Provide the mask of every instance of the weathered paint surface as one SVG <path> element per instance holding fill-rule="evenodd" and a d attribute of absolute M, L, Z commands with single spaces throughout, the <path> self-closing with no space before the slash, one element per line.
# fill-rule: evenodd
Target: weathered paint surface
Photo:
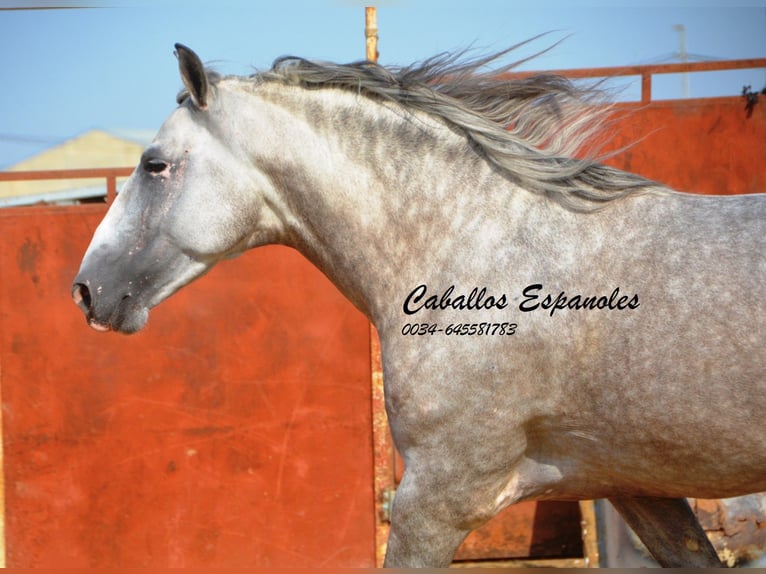
<path fill-rule="evenodd" d="M 374 565 L 369 340 L 369 326 L 320 273 L 293 251 L 271 247 L 226 263 L 156 311 L 146 332 L 132 337 L 91 333 L 68 295 L 70 282 L 102 209 L 37 209 L 0 211 L 3 247 L 0 251 L 0 324 L 5 458 L 7 562 L 9 566 L 261 566 Z"/>
<path fill-rule="evenodd" d="M 747 496 L 718 500 L 706 500 L 694 499 L 690 500 L 692 507 L 724 563 L 730 567 L 747 564 L 762 558 L 766 547 L 766 497 L 762 495 Z"/>
<path fill-rule="evenodd" d="M 611 131 L 613 135 L 605 149 L 617 150 L 630 145 L 624 152 L 608 161 L 612 165 L 646 176 L 681 191 L 706 194 L 733 194 L 766 192 L 766 171 L 763 167 L 766 156 L 766 98 L 762 97 L 749 118 L 746 113 L 744 98 L 722 98 L 653 103 L 641 108 L 633 106 L 623 109 L 623 115 Z"/>

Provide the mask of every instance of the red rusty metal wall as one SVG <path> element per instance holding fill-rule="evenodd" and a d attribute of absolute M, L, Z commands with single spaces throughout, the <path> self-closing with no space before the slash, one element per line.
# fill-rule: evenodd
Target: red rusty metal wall
<path fill-rule="evenodd" d="M 707 194 L 732 194 L 766 192 L 766 98 L 761 97 L 761 102 L 755 106 L 750 117 L 746 114 L 744 98 L 726 98 L 657 102 L 641 107 L 631 106 L 618 110 L 619 120 L 611 131 L 613 136 L 605 149 L 614 150 L 629 146 L 625 151 L 607 162 L 613 165 L 643 175 L 682 191 Z"/>
<path fill-rule="evenodd" d="M 369 344 L 369 324 L 313 266 L 287 248 L 265 248 L 225 263 L 153 311 L 147 330 L 131 337 L 91 332 L 68 295 L 72 278 L 103 209 L 82 208 L 0 210 L 3 247 L 0 253 L 0 358 L 4 425 L 7 563 L 10 567 L 167 566 L 367 566 L 374 565 Z"/>

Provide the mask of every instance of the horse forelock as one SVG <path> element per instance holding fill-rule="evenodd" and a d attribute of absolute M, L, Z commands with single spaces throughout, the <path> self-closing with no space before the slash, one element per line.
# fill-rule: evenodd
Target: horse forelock
<path fill-rule="evenodd" d="M 460 129 L 485 155 L 487 160 L 531 191 L 545 194 L 569 209 L 588 212 L 610 201 L 657 185 L 645 178 L 601 165 L 597 142 L 609 124 L 612 108 L 608 92 L 597 86 L 577 84 L 564 77 L 551 74 L 538 74 L 525 77 L 514 76 L 511 71 L 526 59 L 495 67 L 490 66 L 527 41 L 508 49 L 489 55 L 470 58 L 468 51 L 441 54 L 407 67 L 385 67 L 369 61 L 340 64 L 321 62 L 290 56 L 278 58 L 270 70 L 254 74 L 247 80 L 254 83 L 275 82 L 311 89 L 333 88 L 346 90 L 395 103 L 405 108 L 435 116 Z M 217 83 L 221 77 L 209 71 L 210 83 Z M 179 101 L 186 96 L 183 90 L 179 95 Z"/>

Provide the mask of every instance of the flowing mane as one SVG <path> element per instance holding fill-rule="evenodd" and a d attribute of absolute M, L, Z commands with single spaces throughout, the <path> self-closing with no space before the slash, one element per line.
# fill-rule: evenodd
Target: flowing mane
<path fill-rule="evenodd" d="M 487 56 L 467 58 L 468 52 L 444 53 L 407 67 L 385 67 L 369 61 L 340 64 L 313 61 L 298 57 L 286 56 L 277 59 L 270 70 L 257 73 L 249 78 L 255 82 L 280 82 L 312 89 L 332 88 L 348 90 L 399 104 L 406 109 L 420 111 L 440 118 L 463 131 L 468 139 L 505 175 L 531 191 L 545 194 L 571 210 L 592 211 L 608 202 L 657 185 L 643 177 L 602 165 L 594 151 L 594 140 L 603 135 L 612 109 L 606 92 L 596 87 L 579 85 L 560 75 L 539 74 L 524 78 L 514 77 L 508 73 L 525 60 L 492 68 L 491 65 L 518 47 L 518 45 Z M 212 84 L 221 78 L 213 72 L 208 72 Z"/>
<path fill-rule="evenodd" d="M 540 74 L 524 78 L 508 77 L 508 73 L 525 60 L 491 69 L 486 68 L 519 46 L 515 46 L 492 55 L 464 60 L 465 52 L 439 54 L 421 63 L 399 68 L 387 68 L 372 62 L 364 61 L 341 65 L 287 56 L 276 60 L 271 70 L 256 76 L 264 81 L 279 81 L 311 88 L 333 87 L 352 90 L 399 103 L 404 107 L 437 116 L 462 129 L 494 165 L 530 190 L 547 194 L 572 210 L 591 210 L 606 202 L 657 184 L 642 177 L 601 165 L 595 158 L 575 159 L 604 127 L 611 111 L 606 93 L 596 88 L 580 86 L 559 75 Z"/>

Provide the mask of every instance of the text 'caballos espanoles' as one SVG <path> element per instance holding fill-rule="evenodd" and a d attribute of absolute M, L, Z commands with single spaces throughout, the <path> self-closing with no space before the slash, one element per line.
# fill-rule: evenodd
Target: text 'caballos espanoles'
<path fill-rule="evenodd" d="M 608 310 L 613 311 L 634 310 L 640 306 L 638 294 L 626 295 L 621 293 L 620 287 L 614 288 L 609 295 L 589 295 L 577 294 L 571 295 L 564 291 L 560 291 L 556 294 L 545 290 L 543 284 L 537 283 L 529 285 L 522 290 L 518 308 L 520 312 L 547 311 L 551 317 L 558 311 L 567 309 L 574 310 Z M 430 293 L 426 284 L 420 284 L 405 297 L 402 309 L 406 315 L 413 315 L 422 310 L 441 311 L 451 310 L 458 311 L 503 310 L 509 305 L 509 298 L 505 293 L 493 294 L 485 287 L 474 287 L 467 294 L 457 293 L 453 284 L 441 293 Z"/>

